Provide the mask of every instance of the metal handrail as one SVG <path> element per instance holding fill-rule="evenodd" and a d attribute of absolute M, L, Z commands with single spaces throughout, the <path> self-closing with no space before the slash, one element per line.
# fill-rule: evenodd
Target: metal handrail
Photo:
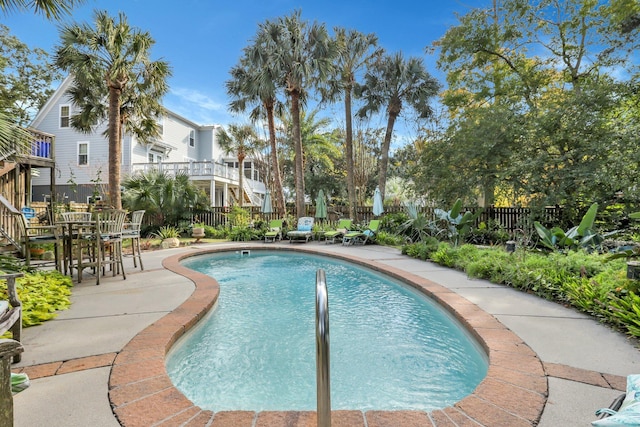
<path fill-rule="evenodd" d="M 324 270 L 318 268 L 316 276 L 316 354 L 317 376 L 317 427 L 331 427 L 330 380 L 329 320 L 328 297 L 325 274 Z"/>

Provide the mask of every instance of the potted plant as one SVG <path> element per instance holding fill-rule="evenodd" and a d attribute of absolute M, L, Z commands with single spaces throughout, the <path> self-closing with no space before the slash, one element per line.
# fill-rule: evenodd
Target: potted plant
<path fill-rule="evenodd" d="M 204 224 L 200 223 L 196 223 L 192 225 L 192 237 L 196 239 L 196 243 L 200 241 L 204 236 L 205 238 L 205 231 Z"/>
<path fill-rule="evenodd" d="M 31 246 L 30 251 L 31 258 L 36 259 L 41 259 L 45 252 L 45 249 L 40 247 L 32 247 Z"/>
<path fill-rule="evenodd" d="M 170 226 L 166 226 L 160 228 L 158 232 L 154 234 L 157 238 L 161 239 L 161 246 L 163 249 L 170 248 L 176 248 L 180 246 L 180 242 L 178 238 L 179 237 L 179 233 L 176 227 Z"/>

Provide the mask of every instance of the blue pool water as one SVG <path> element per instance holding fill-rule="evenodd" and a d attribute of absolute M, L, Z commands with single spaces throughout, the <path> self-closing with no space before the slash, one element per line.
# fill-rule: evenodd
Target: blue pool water
<path fill-rule="evenodd" d="M 315 281 L 317 268 L 325 269 L 328 292 L 330 324 L 331 398 L 332 409 L 385 410 L 431 410 L 449 406 L 471 393 L 487 373 L 486 355 L 449 314 L 422 294 L 373 271 L 334 259 L 289 252 L 252 251 L 249 257 L 234 253 L 202 255 L 182 261 L 185 266 L 212 276 L 220 283 L 220 295 L 217 305 L 209 316 L 173 348 L 167 359 L 167 371 L 174 384 L 198 406 L 215 411 L 228 410 L 316 410 L 315 323 Z"/>

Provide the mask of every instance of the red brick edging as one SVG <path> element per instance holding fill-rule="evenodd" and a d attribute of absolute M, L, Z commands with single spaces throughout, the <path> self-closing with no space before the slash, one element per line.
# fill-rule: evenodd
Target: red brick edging
<path fill-rule="evenodd" d="M 547 399 L 548 389 L 545 371 L 539 358 L 522 340 L 493 317 L 453 291 L 413 274 L 356 257 L 328 254 L 305 248 L 295 248 L 300 251 L 341 258 L 387 274 L 420 290 L 434 299 L 458 318 L 478 340 L 489 356 L 489 369 L 486 377 L 471 394 L 453 406 L 431 412 L 411 411 L 332 411 L 332 426 L 364 427 L 403 426 L 458 426 L 475 425 L 516 427 L 537 425 Z M 174 387 L 165 371 L 165 355 L 174 343 L 210 310 L 219 295 L 219 284 L 210 277 L 183 267 L 179 260 L 205 253 L 228 251 L 228 247 L 171 256 L 163 261 L 164 267 L 193 281 L 196 289 L 183 304 L 135 336 L 115 358 L 109 381 L 109 398 L 115 414 L 121 424 L 126 427 L 173 426 L 241 427 L 316 426 L 316 412 L 260 412 L 232 411 L 214 413 L 196 406 Z M 263 249 L 285 250 L 276 246 Z M 251 246 L 245 249 L 258 250 L 262 248 Z"/>

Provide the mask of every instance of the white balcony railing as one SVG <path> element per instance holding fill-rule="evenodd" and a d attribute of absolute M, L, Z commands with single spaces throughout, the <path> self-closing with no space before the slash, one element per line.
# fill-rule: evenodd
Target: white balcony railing
<path fill-rule="evenodd" d="M 185 174 L 189 176 L 212 176 L 216 178 L 221 178 L 235 181 L 239 181 L 239 173 L 237 168 L 233 168 L 223 164 L 210 161 L 195 161 L 191 162 L 170 162 L 148 163 L 136 163 L 131 165 L 131 174 L 142 172 L 148 172 L 152 170 L 156 170 L 174 176 L 181 174 Z"/>

